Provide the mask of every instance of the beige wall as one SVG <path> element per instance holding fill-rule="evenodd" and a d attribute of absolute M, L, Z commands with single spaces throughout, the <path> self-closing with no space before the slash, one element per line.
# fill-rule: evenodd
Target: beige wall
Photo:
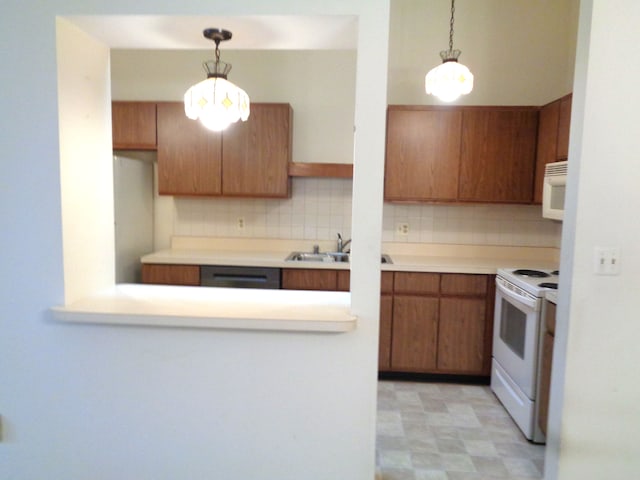
<path fill-rule="evenodd" d="M 571 91 L 577 27 L 577 0 L 482 0 L 459 0 L 456 4 L 454 47 L 462 50 L 460 61 L 470 67 L 475 76 L 475 91 L 455 103 L 482 105 L 542 105 Z M 330 51 L 261 51 L 233 50 L 233 40 L 222 46 L 221 60 L 234 64 L 229 79 L 244 88 L 254 102 L 289 102 L 294 108 L 293 162 L 352 163 L 356 52 L 352 50 Z M 440 62 L 439 52 L 448 46 L 449 2 L 441 0 L 392 0 L 391 5 L 390 41 L 388 79 L 388 104 L 430 104 L 438 102 L 424 93 L 424 75 Z M 112 97 L 117 100 L 179 100 L 190 85 L 205 78 L 201 63 L 213 56 L 213 51 L 112 50 Z"/>
<path fill-rule="evenodd" d="M 459 61 L 468 66 L 474 75 L 474 90 L 455 103 L 473 105 L 542 105 L 571 91 L 578 16 L 578 0 L 458 0 L 455 5 L 454 48 L 462 50 Z M 424 77 L 429 70 L 440 63 L 439 51 L 448 49 L 449 34 L 450 2 L 442 0 L 393 0 L 391 10 L 388 99 L 390 104 L 433 104 L 439 102 L 424 92 Z"/>
<path fill-rule="evenodd" d="M 523 104 L 542 105 L 571 91 L 577 22 L 577 0 L 547 1 L 458 0 L 456 7 L 454 46 L 464 51 L 460 60 L 471 68 L 476 78 L 475 90 L 457 104 Z M 294 114 L 293 161 L 352 163 L 356 51 L 260 51 L 232 50 L 232 41 L 222 47 L 222 60 L 234 64 L 229 79 L 244 88 L 255 102 L 287 102 L 293 104 Z M 163 198 L 155 204 L 160 214 L 156 217 L 157 247 L 168 247 L 170 234 L 208 234 L 218 236 L 262 236 L 284 238 L 330 240 L 338 230 L 350 236 L 350 215 L 343 212 L 351 207 L 343 205 L 338 213 L 313 213 L 312 223 L 307 212 L 296 211 L 296 206 L 308 200 L 302 180 L 295 180 L 292 200 L 260 202 L 270 214 L 257 215 L 254 203 L 237 200 L 175 200 Z M 488 207 L 404 206 L 388 205 L 384 212 L 383 240 L 394 241 L 560 246 L 560 224 L 540 218 L 539 207 L 492 206 Z M 449 3 L 441 0 L 393 0 L 391 4 L 388 104 L 431 104 L 435 100 L 424 93 L 424 75 L 439 62 L 438 52 L 448 46 Z M 179 100 L 188 86 L 205 77 L 200 64 L 213 55 L 211 51 L 112 50 L 112 98 L 120 100 Z M 334 187 L 330 180 L 317 180 L 320 201 L 330 202 L 329 194 Z M 411 235 L 399 238 L 395 232 L 397 222 L 411 223 Z M 241 232 L 235 228 L 238 215 L 247 219 L 247 228 Z M 197 223 L 193 221 L 193 211 L 200 212 Z"/>
<path fill-rule="evenodd" d="M 291 104 L 294 112 L 293 162 L 352 163 L 355 87 L 356 52 L 352 50 L 328 51 L 237 51 L 222 49 L 220 59 L 234 65 L 228 79 L 245 89 L 253 102 L 283 102 Z M 112 85 L 112 97 L 116 100 L 156 100 L 181 101 L 188 87 L 206 78 L 201 63 L 213 57 L 213 51 L 113 50 L 111 55 Z"/>

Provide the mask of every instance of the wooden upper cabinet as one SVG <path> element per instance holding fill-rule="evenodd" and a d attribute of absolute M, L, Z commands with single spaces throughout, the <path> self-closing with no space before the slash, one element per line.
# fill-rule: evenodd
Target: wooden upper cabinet
<path fill-rule="evenodd" d="M 456 200 L 458 191 L 458 181 L 462 116 L 461 109 L 446 109 L 435 107 L 389 107 L 387 117 L 387 131 L 385 181 L 385 200 L 412 200 L 417 201 L 440 200 Z"/>
<path fill-rule="evenodd" d="M 284 197 L 290 196 L 290 182 L 288 174 L 288 166 L 291 159 L 292 125 L 292 110 L 289 104 L 252 104 L 250 116 L 246 122 L 240 122 L 230 125 L 223 133 L 222 156 L 222 169 L 223 173 L 222 188 L 223 195 L 230 196 Z"/>
<path fill-rule="evenodd" d="M 463 109 L 461 162 L 460 166 L 459 199 L 463 201 L 514 203 L 530 203 L 533 198 L 533 184 L 537 135 L 538 107 L 482 107 Z"/>
<path fill-rule="evenodd" d="M 558 100 L 541 107 L 539 114 L 539 120 L 536 159 L 536 165 L 533 202 L 538 204 L 542 203 L 542 191 L 545 167 L 546 163 L 555 162 L 557 158 L 557 150 L 558 128 L 560 109 L 560 101 Z"/>
<path fill-rule="evenodd" d="M 557 141 L 557 160 L 560 161 L 568 159 L 570 127 L 572 103 L 572 94 L 568 94 L 560 99 L 558 128 Z"/>
<path fill-rule="evenodd" d="M 569 135 L 572 101 L 572 93 L 561 98 L 541 107 L 540 111 L 537 144 L 537 152 L 533 203 L 542 203 L 542 196 L 545 167 L 547 163 L 568 160 Z"/>
<path fill-rule="evenodd" d="M 112 137 L 114 149 L 143 150 L 155 150 L 157 141 L 156 138 L 156 103 L 150 102 L 123 102 L 117 101 L 112 103 Z"/>
<path fill-rule="evenodd" d="M 183 103 L 157 103 L 157 114 L 158 150 L 157 156 L 158 166 L 158 185 L 160 194 L 173 195 L 221 195 L 221 133 L 209 131 L 199 123 L 186 117 Z"/>
<path fill-rule="evenodd" d="M 290 191 L 290 182 L 287 169 L 291 156 L 292 109 L 289 104 L 251 104 L 251 114 L 247 121 L 233 124 L 221 133 L 208 130 L 199 123 L 186 117 L 183 104 L 176 102 L 165 102 L 157 104 L 158 166 L 159 193 L 167 195 L 238 196 L 248 197 L 277 198 L 289 197 Z"/>

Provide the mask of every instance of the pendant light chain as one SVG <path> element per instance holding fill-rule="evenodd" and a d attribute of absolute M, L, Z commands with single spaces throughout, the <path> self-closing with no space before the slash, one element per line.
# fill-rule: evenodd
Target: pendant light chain
<path fill-rule="evenodd" d="M 215 41 L 215 60 L 217 65 L 220 61 L 220 54 L 219 45 L 220 41 L 221 40 L 217 39 Z"/>
<path fill-rule="evenodd" d="M 471 92 L 473 88 L 473 75 L 467 67 L 457 61 L 462 51 L 453 49 L 455 0 L 451 0 L 451 10 L 449 40 L 449 49 L 440 51 L 440 56 L 443 63 L 435 67 L 430 70 L 425 77 L 425 89 L 427 94 L 432 94 L 444 102 L 450 102 L 456 100 L 461 95 L 465 95 Z"/>
<path fill-rule="evenodd" d="M 449 45 L 449 52 L 453 52 L 453 46 L 454 24 L 455 2 L 455 0 L 451 0 L 451 13 L 450 24 Z"/>

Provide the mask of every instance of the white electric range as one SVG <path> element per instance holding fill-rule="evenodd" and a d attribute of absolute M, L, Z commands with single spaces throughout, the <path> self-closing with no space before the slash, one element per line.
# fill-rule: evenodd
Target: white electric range
<path fill-rule="evenodd" d="M 559 274 L 558 270 L 505 268 L 497 270 L 493 342 L 493 352 L 491 382 L 491 388 L 527 438 L 535 443 L 544 443 L 545 437 L 538 425 L 537 419 L 538 411 L 536 403 L 538 383 L 542 310 L 544 296 L 547 291 L 557 289 Z"/>

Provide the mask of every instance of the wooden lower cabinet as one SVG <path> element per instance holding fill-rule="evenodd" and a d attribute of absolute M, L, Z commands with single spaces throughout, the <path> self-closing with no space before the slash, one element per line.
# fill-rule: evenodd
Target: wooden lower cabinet
<path fill-rule="evenodd" d="M 321 269 L 282 269 L 281 289 L 300 290 L 344 291 L 349 291 L 350 287 L 350 270 Z"/>
<path fill-rule="evenodd" d="M 544 327 L 545 331 L 542 341 L 542 350 L 540 372 L 539 389 L 537 407 L 538 405 L 538 423 L 542 432 L 546 435 L 549 409 L 549 404 L 551 381 L 555 329 L 556 305 L 550 302 L 546 302 Z"/>
<path fill-rule="evenodd" d="M 142 264 L 142 283 L 149 284 L 183 285 L 196 286 L 200 286 L 200 267 L 197 265 L 182 265 L 160 264 Z"/>
<path fill-rule="evenodd" d="M 282 269 L 281 288 L 291 290 L 310 290 L 333 291 L 339 290 L 338 285 L 338 270 L 316 269 Z"/>
<path fill-rule="evenodd" d="M 391 371 L 411 371 L 416 372 L 431 371 L 436 368 L 436 343 L 438 331 L 438 297 L 407 296 L 402 295 L 393 297 L 393 321 L 391 351 Z"/>
<path fill-rule="evenodd" d="M 487 340 L 491 334 L 493 291 L 491 287 L 492 276 L 488 275 L 395 272 L 391 325 L 390 358 L 389 371 L 402 372 L 489 376 L 490 370 L 491 344 Z M 381 334 L 379 341 L 383 342 L 387 339 Z M 384 352 L 386 347 L 380 344 L 380 352 Z"/>
<path fill-rule="evenodd" d="M 379 346 L 378 367 L 379 371 L 389 371 L 391 368 L 391 348 L 393 317 L 393 296 L 388 294 L 382 294 L 380 301 L 379 341 Z"/>
<path fill-rule="evenodd" d="M 482 371 L 484 362 L 484 339 L 486 319 L 486 301 L 482 299 L 452 298 L 441 298 L 440 303 L 440 319 L 438 333 L 437 360 L 437 370 L 442 372 L 478 374 Z"/>

